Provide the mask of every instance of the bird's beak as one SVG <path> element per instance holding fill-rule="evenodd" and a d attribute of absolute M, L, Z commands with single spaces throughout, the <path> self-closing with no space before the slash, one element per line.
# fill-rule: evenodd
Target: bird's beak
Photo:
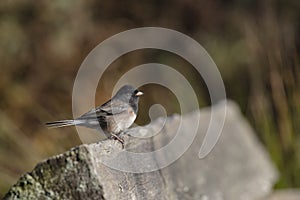
<path fill-rule="evenodd" d="M 139 91 L 134 95 L 136 96 L 140 96 L 144 94 L 143 92 Z"/>

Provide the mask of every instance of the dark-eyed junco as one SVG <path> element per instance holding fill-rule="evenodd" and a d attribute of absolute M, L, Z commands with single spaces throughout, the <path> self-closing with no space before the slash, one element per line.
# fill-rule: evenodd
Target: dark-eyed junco
<path fill-rule="evenodd" d="M 143 95 L 142 92 L 129 85 L 125 85 L 119 90 L 113 98 L 102 105 L 98 107 L 93 109 L 79 117 L 73 120 L 63 120 L 45 123 L 47 127 L 54 128 L 69 126 L 74 125 L 82 126 L 90 128 L 97 129 L 101 128 L 103 130 L 107 137 L 113 136 L 117 139 L 123 144 L 123 140 L 116 136 L 123 131 L 127 129 L 132 125 L 136 118 L 138 110 L 138 106 L 139 96 Z"/>

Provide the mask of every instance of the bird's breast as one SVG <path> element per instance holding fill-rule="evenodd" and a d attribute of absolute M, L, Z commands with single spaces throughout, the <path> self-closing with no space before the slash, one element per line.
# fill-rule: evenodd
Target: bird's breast
<path fill-rule="evenodd" d="M 133 124 L 136 118 L 136 115 L 132 108 L 129 108 L 128 111 L 113 115 L 113 116 L 110 117 L 113 119 L 108 120 L 109 122 L 107 129 L 107 131 L 111 132 L 116 134 L 126 130 L 127 129 Z"/>

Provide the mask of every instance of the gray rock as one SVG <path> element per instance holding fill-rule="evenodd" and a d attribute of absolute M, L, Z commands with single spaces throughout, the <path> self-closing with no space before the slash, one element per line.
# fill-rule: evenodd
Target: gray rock
<path fill-rule="evenodd" d="M 300 198 L 300 190 L 298 189 L 282 189 L 284 190 L 280 190 L 276 191 L 270 195 L 266 198 L 264 199 L 267 200 L 299 200 Z"/>
<path fill-rule="evenodd" d="M 154 166 L 143 165 L 132 157 L 122 157 L 122 146 L 117 140 L 107 140 L 92 144 L 86 144 L 76 147 L 65 153 L 51 158 L 37 165 L 33 171 L 23 176 L 6 194 L 5 199 L 116 199 L 120 200 L 131 199 L 198 199 L 207 200 L 230 199 L 228 200 L 241 199 L 245 200 L 262 198 L 270 193 L 273 184 L 278 176 L 266 152 L 256 138 L 251 128 L 241 114 L 237 106 L 233 102 L 228 102 L 226 119 L 220 139 L 210 154 L 202 160 L 198 158 L 199 150 L 210 121 L 211 111 L 208 107 L 200 111 L 200 128 L 195 139 L 190 147 L 176 162 L 162 169 L 145 173 L 135 173 L 123 172 L 107 167 L 105 163 L 114 158 L 119 158 L 114 164 L 121 166 L 127 166 L 142 171 Z M 179 115 L 174 115 L 165 120 L 159 119 L 147 126 L 134 128 L 128 131 L 127 135 L 123 135 L 126 144 L 125 149 L 136 152 L 146 152 L 156 150 L 163 147 L 173 138 L 181 119 Z M 196 118 L 199 114 L 199 110 L 182 116 L 182 130 L 187 135 L 192 131 Z M 173 151 L 149 158 L 149 162 L 158 164 L 169 158 Z M 156 136 L 150 139 L 141 139 L 129 136 L 138 134 L 145 136 L 149 135 L 161 128 L 165 122 L 165 125 Z M 214 107 L 213 112 L 221 118 L 222 103 Z M 179 145 L 178 149 L 185 148 Z"/>

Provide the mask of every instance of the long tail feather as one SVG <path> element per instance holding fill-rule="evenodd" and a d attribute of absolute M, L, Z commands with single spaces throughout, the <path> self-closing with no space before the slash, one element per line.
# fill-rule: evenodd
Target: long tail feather
<path fill-rule="evenodd" d="M 59 120 L 61 121 L 47 122 L 45 125 L 49 128 L 57 128 L 62 127 L 75 125 L 75 120 Z"/>

